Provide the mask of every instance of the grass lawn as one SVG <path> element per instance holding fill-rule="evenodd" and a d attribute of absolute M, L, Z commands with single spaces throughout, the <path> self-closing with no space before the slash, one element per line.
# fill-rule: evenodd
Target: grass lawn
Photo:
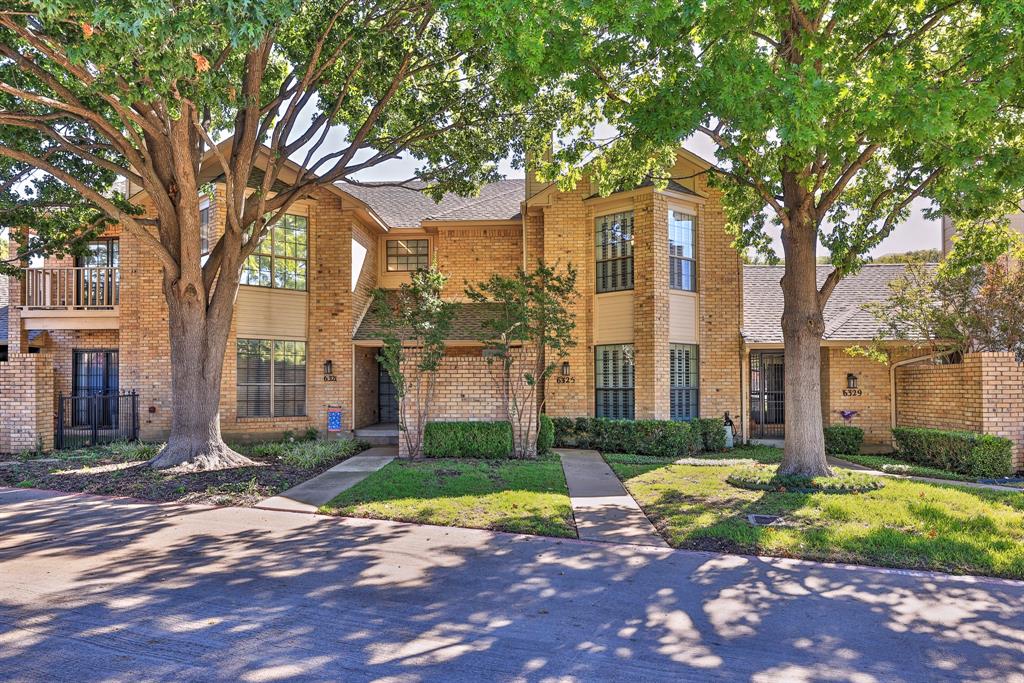
<path fill-rule="evenodd" d="M 883 489 L 861 494 L 808 494 L 753 491 L 733 487 L 724 480 L 734 467 L 699 466 L 630 462 L 631 456 L 605 456 L 610 465 L 672 547 L 732 552 L 1019 578 L 1024 578 L 1024 494 L 972 489 L 887 478 Z M 772 527 L 752 527 L 745 519 L 751 513 L 783 516 L 783 525 Z"/>
<path fill-rule="evenodd" d="M 976 478 L 932 467 L 911 463 L 890 455 L 837 455 L 836 458 L 884 472 L 886 465 L 904 466 L 910 468 L 908 472 L 899 471 L 894 473 L 902 475 L 917 476 L 958 481 L 975 481 Z"/>
<path fill-rule="evenodd" d="M 320 509 L 323 513 L 449 526 L 468 527 L 558 537 L 577 537 L 563 471 L 557 457 L 547 457 L 529 461 L 510 460 L 432 459 L 413 462 L 395 461 L 340 495 Z"/>

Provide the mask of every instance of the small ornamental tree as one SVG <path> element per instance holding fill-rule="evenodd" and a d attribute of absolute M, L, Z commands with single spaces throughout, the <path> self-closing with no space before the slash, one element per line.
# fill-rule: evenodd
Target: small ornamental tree
<path fill-rule="evenodd" d="M 541 175 L 569 187 L 587 173 L 602 194 L 639 185 L 648 177 L 665 184 L 679 145 L 694 135 L 714 145 L 716 160 L 708 179 L 723 192 L 728 225 L 738 247 L 771 251 L 770 224 L 780 230 L 785 267 L 781 282 L 784 307 L 781 323 L 785 348 L 785 449 L 780 474 L 828 475 L 820 406 L 820 350 L 825 327 L 823 311 L 839 280 L 860 268 L 867 254 L 907 218 L 916 199 L 926 199 L 958 218 L 992 217 L 1013 212 L 1024 182 L 1024 16 L 1018 3 L 995 0 L 888 2 L 832 0 L 751 0 L 739 3 L 684 0 L 568 0 L 558 3 L 516 2 L 514 22 L 500 16 L 483 25 L 498 49 L 509 49 L 525 72 L 547 77 L 528 142 Z M 816 281 L 818 241 L 828 248 L 833 269 L 823 282 Z M 560 146 L 551 156 L 542 154 L 553 129 Z M 515 29 L 517 43 L 498 39 Z"/>
<path fill-rule="evenodd" d="M 160 263 L 170 346 L 172 413 L 168 441 L 151 466 L 207 469 L 248 464 L 221 438 L 219 410 L 223 364 L 242 269 L 274 225 L 294 204 L 337 182 L 405 154 L 419 162 L 418 174 L 434 197 L 450 191 L 468 193 L 497 176 L 496 161 L 512 153 L 521 128 L 522 103 L 531 91 L 474 28 L 474 5 L 396 0 L 271 0 L 228 2 L 221 0 L 11 0 L 0 5 L 0 227 L 15 227 L 24 238 L 6 265 L 8 272 L 28 255 L 70 254 L 114 222 Z M 217 172 L 217 213 L 226 216 L 222 236 L 202 255 L 200 217 L 204 172 Z M 147 217 L 116 187 L 118 177 L 143 190 L 153 210 Z"/>
<path fill-rule="evenodd" d="M 557 263 L 551 267 L 538 259 L 537 267 L 528 272 L 519 267 L 513 276 L 494 275 L 479 284 L 466 286 L 465 294 L 473 302 L 494 304 L 494 314 L 485 320 L 480 340 L 486 345 L 493 380 L 498 386 L 506 416 L 513 429 L 514 455 L 520 458 L 536 457 L 540 415 L 544 410 L 546 381 L 557 367 L 556 360 L 564 358 L 576 343 L 573 337 L 576 317 L 570 308 L 576 297 L 577 270 L 570 264 L 561 272 Z"/>
<path fill-rule="evenodd" d="M 374 295 L 373 313 L 383 329 L 383 347 L 378 358 L 393 383 L 400 408 L 399 428 L 406 447 L 407 456 L 415 459 L 421 457 L 424 431 L 429 420 L 436 392 L 437 378 L 445 352 L 445 341 L 450 331 L 454 305 L 440 298 L 447 278 L 433 264 L 430 269 L 422 269 L 412 272 L 409 283 L 403 283 L 398 290 L 375 290 Z"/>

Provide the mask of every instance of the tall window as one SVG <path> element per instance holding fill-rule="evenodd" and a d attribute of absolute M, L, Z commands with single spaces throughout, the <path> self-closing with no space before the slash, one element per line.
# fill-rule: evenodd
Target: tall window
<path fill-rule="evenodd" d="M 670 344 L 670 415 L 672 420 L 686 421 L 699 417 L 699 372 L 698 349 L 697 345 L 679 344 Z"/>
<path fill-rule="evenodd" d="M 306 342 L 239 339 L 237 343 L 237 417 L 281 417 L 302 416 L 306 415 Z"/>
<path fill-rule="evenodd" d="M 596 222 L 596 289 L 598 293 L 633 289 L 634 278 L 633 273 L 633 243 L 634 215 L 631 211 L 597 217 Z"/>
<path fill-rule="evenodd" d="M 208 254 L 210 249 L 211 213 L 211 206 L 209 200 L 203 200 L 200 205 L 199 214 L 201 254 Z"/>
<path fill-rule="evenodd" d="M 634 377 L 633 346 L 629 344 L 618 345 L 600 345 L 595 347 L 595 391 L 596 397 L 595 413 L 597 417 L 621 419 L 634 419 Z"/>
<path fill-rule="evenodd" d="M 295 290 L 307 290 L 307 270 L 308 248 L 307 242 L 308 222 L 307 217 L 288 214 L 282 217 L 272 228 L 254 253 L 248 257 L 242 272 L 241 284 Z"/>
<path fill-rule="evenodd" d="M 415 240 L 387 240 L 386 245 L 387 262 L 386 267 L 388 272 L 412 272 L 417 270 L 429 268 L 429 241 L 425 239 L 417 239 Z"/>
<path fill-rule="evenodd" d="M 695 245 L 696 239 L 696 217 L 676 210 L 668 210 L 669 246 L 670 288 L 687 291 L 696 291 L 697 284 L 696 255 Z"/>

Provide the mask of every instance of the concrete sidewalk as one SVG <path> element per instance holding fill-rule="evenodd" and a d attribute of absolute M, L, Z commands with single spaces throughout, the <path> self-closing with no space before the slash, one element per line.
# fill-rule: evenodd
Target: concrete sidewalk
<path fill-rule="evenodd" d="M 554 449 L 560 456 L 579 537 L 585 540 L 664 547 L 668 545 L 653 526 L 634 499 L 627 492 L 617 477 L 598 452 L 590 450 L 564 449 Z"/>
<path fill-rule="evenodd" d="M 336 465 L 325 472 L 277 495 L 266 499 L 255 505 L 259 508 L 284 511 L 313 513 L 340 493 L 357 484 L 370 475 L 390 463 L 397 455 L 397 450 L 394 446 L 372 447 Z"/>
<path fill-rule="evenodd" d="M 0 680 L 26 683 L 59 681 L 447 681 L 845 681 L 1024 681 L 1024 583 L 663 549 L 249 509 L 149 504 L 113 498 L 0 488 Z"/>

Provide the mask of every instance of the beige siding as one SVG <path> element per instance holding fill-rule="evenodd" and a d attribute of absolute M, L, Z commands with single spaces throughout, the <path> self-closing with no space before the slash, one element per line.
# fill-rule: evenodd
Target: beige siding
<path fill-rule="evenodd" d="M 634 316 L 633 311 L 633 291 L 618 292 L 599 294 L 595 296 L 594 307 L 594 344 L 628 343 L 633 341 Z"/>
<path fill-rule="evenodd" d="M 674 343 L 699 343 L 698 326 L 698 295 L 694 293 L 670 292 L 669 307 L 669 342 Z"/>
<path fill-rule="evenodd" d="M 305 340 L 307 336 L 307 292 L 259 287 L 240 286 L 236 304 L 237 338 L 248 338 L 284 340 Z"/>

